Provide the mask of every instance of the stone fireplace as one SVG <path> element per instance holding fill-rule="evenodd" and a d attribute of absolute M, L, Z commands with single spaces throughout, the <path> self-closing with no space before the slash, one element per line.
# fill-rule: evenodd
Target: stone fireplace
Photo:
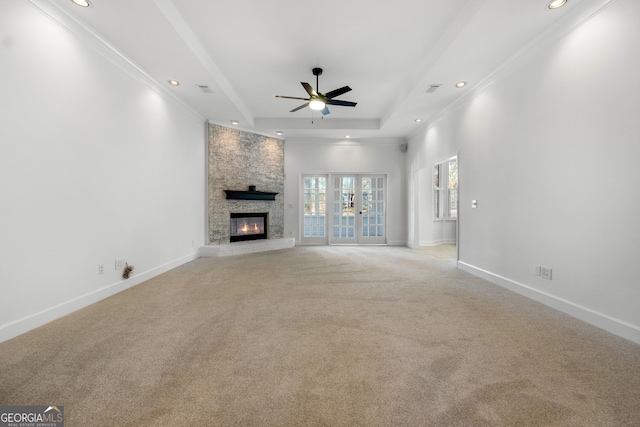
<path fill-rule="evenodd" d="M 249 233 L 239 239 L 232 235 L 231 215 L 260 213 L 266 214 L 264 225 L 264 237 L 259 238 L 267 240 L 284 238 L 284 140 L 252 133 L 209 123 L 208 128 L 208 221 L 209 246 L 253 239 L 254 235 Z"/>

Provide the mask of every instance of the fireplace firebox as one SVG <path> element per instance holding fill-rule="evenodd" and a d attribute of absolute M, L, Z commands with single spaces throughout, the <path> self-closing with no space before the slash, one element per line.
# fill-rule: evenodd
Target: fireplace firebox
<path fill-rule="evenodd" d="M 234 242 L 252 240 L 267 239 L 268 213 L 230 213 L 230 242 Z"/>

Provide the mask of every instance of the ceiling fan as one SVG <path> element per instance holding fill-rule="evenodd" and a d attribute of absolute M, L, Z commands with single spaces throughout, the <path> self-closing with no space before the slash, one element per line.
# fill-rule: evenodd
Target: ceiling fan
<path fill-rule="evenodd" d="M 280 96 L 276 95 L 277 98 L 293 99 L 304 100 L 308 102 L 290 111 L 291 112 L 295 112 L 308 106 L 313 110 L 320 111 L 324 115 L 331 114 L 327 106 L 328 105 L 333 105 L 355 107 L 358 103 L 349 101 L 335 100 L 334 98 L 352 90 L 348 85 L 341 88 L 333 90 L 324 94 L 319 92 L 318 85 L 319 76 L 323 73 L 322 68 L 313 68 L 312 71 L 316 78 L 316 91 L 308 83 L 302 82 L 301 83 L 309 95 L 309 98 L 305 98 L 285 96 Z"/>

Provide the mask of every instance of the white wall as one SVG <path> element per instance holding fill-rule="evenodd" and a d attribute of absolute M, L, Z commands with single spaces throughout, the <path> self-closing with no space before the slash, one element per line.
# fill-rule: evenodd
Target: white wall
<path fill-rule="evenodd" d="M 62 27 L 25 1 L 0 2 L 0 183 L 0 342 L 197 257 L 197 248 L 203 244 L 205 219 L 204 121 L 140 78 L 125 64 L 101 54 L 70 27 Z M 115 259 L 126 258 L 135 268 L 132 278 L 124 282 L 114 265 Z M 105 273 L 98 276 L 98 267 L 103 264 Z"/>
<path fill-rule="evenodd" d="M 640 57 L 637 53 L 640 36 L 640 1 L 619 0 L 568 34 L 550 39 L 521 56 L 513 72 L 499 77 L 496 82 L 475 94 L 410 141 L 410 170 L 414 171 L 437 160 L 443 154 L 459 149 L 460 207 L 460 267 L 632 340 L 640 343 L 640 227 L 637 222 L 640 217 L 640 127 L 637 122 L 640 111 Z M 533 275 L 536 264 L 553 268 L 553 280 L 549 281 Z M 478 200 L 478 209 L 471 209 L 472 199 Z"/>
<path fill-rule="evenodd" d="M 399 150 L 402 141 L 390 142 L 362 142 L 352 141 L 324 142 L 296 141 L 286 140 L 285 145 L 285 237 L 295 237 L 297 244 L 300 244 L 300 216 L 301 174 L 352 173 L 364 173 L 387 174 L 387 244 L 392 245 L 406 245 L 407 230 L 406 225 L 406 197 L 405 154 Z"/>
<path fill-rule="evenodd" d="M 407 156 L 407 169 L 413 177 L 412 185 L 416 187 L 414 191 L 418 200 L 414 206 L 414 213 L 419 231 L 417 235 L 409 237 L 409 246 L 415 248 L 422 246 L 431 246 L 446 243 L 453 243 L 456 239 L 456 221 L 433 221 L 433 168 L 436 163 L 442 162 L 456 155 L 458 149 L 457 140 L 452 137 L 455 128 L 448 123 L 441 123 L 438 125 L 425 128 L 410 140 Z"/>

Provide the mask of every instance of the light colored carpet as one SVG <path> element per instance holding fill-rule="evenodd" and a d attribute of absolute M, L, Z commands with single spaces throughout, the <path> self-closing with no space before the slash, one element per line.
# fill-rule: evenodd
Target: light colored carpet
<path fill-rule="evenodd" d="M 419 250 L 431 256 L 439 258 L 448 260 L 452 262 L 456 262 L 457 249 L 455 244 L 439 244 L 441 245 L 420 247 Z"/>
<path fill-rule="evenodd" d="M 0 405 L 64 405 L 67 426 L 585 426 L 640 426 L 640 347 L 456 269 L 451 259 L 433 257 L 417 249 L 378 247 L 305 247 L 216 259 L 203 257 L 108 299 L 0 345 Z"/>

